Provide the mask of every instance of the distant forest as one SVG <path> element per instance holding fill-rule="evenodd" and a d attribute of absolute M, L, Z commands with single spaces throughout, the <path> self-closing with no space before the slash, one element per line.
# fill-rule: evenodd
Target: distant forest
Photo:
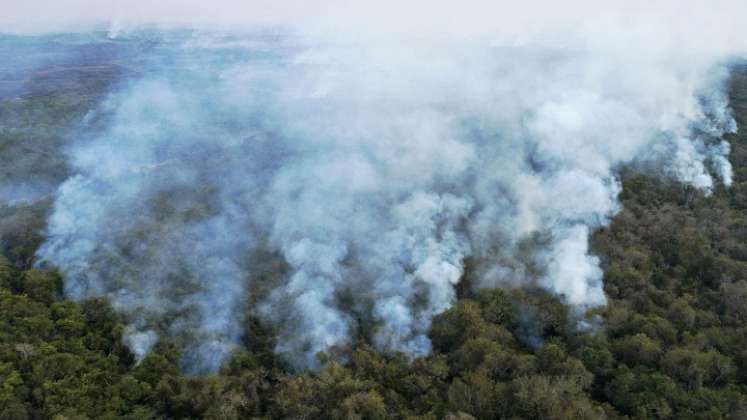
<path fill-rule="evenodd" d="M 319 355 L 325 362 L 320 372 L 292 373 L 274 353 L 274 333 L 250 315 L 246 316 L 246 341 L 216 375 L 190 376 L 180 372 L 180 345 L 164 337 L 139 364 L 122 341 L 124 325 L 105 298 L 75 302 L 62 297 L 63 280 L 58 273 L 34 268 L 34 255 L 40 244 L 52 198 L 0 203 L 0 419 L 164 419 L 168 418 L 257 419 L 530 419 L 747 419 L 747 129 L 726 137 L 732 147 L 730 158 L 735 171 L 733 187 L 717 186 L 711 195 L 681 183 L 661 181 L 625 168 L 622 172 L 623 188 L 620 198 L 623 208 L 608 227 L 593 233 L 593 252 L 602 259 L 607 306 L 594 310 L 598 321 L 579 329 L 572 308 L 542 289 L 475 290 L 469 286 L 469 270 L 460 284 L 458 303 L 435 319 L 429 335 L 435 348 L 432 355 L 411 362 L 403 355 L 381 355 L 363 341 L 341 355 Z M 60 129 L 83 117 L 116 69 L 60 69 L 67 83 L 41 80 L 36 85 L 52 87 L 0 102 L 0 157 L 23 157 L 1 162 L 0 178 L 35 180 L 37 185 L 54 185 L 66 177 Z M 739 127 L 747 127 L 747 67 L 735 66 L 730 83 L 730 102 Z M 24 124 L 11 130 L 2 125 L 8 115 Z"/>

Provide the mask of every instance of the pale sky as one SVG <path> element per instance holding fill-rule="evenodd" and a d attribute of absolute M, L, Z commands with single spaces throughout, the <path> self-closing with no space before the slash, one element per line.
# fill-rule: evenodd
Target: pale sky
<path fill-rule="evenodd" d="M 520 38 L 537 34 L 568 31 L 580 26 L 624 29 L 628 23 L 650 25 L 653 37 L 665 37 L 677 42 L 701 45 L 706 48 L 715 43 L 723 49 L 742 49 L 747 42 L 747 0 L 630 1 L 550 0 L 501 1 L 471 0 L 454 1 L 432 0 L 375 0 L 355 1 L 333 0 L 30 0 L 0 0 L 0 32 L 43 32 L 86 29 L 95 24 L 107 24 L 114 21 L 123 26 L 146 24 L 166 26 L 187 26 L 199 28 L 250 28 L 263 25 L 285 26 L 302 31 L 324 32 L 338 35 L 367 33 L 381 35 L 428 37 L 501 36 Z M 615 22 L 611 28 L 607 22 Z"/>

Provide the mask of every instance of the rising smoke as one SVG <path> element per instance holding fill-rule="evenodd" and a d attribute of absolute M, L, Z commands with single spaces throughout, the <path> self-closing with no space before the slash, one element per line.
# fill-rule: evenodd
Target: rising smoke
<path fill-rule="evenodd" d="M 87 119 L 105 126 L 69 141 L 68 159 L 74 174 L 59 187 L 40 258 L 64 272 L 66 293 L 73 298 L 107 295 L 128 322 L 125 341 L 141 359 L 163 333 L 188 342 L 185 364 L 192 372 L 215 371 L 243 336 L 243 315 L 250 312 L 278 331 L 276 351 L 297 369 L 316 368 L 318 352 L 350 346 L 363 323 L 371 327 L 370 340 L 382 352 L 401 351 L 414 358 L 430 353 L 428 334 L 432 317 L 451 307 L 468 258 L 474 262 L 474 287 L 512 287 L 538 283 L 580 310 L 605 304 L 599 259 L 589 253 L 588 236 L 618 211 L 619 169 L 628 164 L 693 185 L 708 193 L 719 184 L 730 185 L 729 145 L 720 136 L 736 129 L 725 98 L 727 48 L 705 49 L 659 27 L 612 18 L 559 32 L 507 36 L 503 30 L 462 33 L 452 27 L 435 37 L 427 30 L 339 32 L 319 23 L 304 31 L 286 22 L 270 31 L 143 31 L 116 26 L 107 34 L 118 42 L 154 42 L 140 76 L 118 85 Z M 273 276 L 263 276 L 257 255 L 270 252 L 286 266 Z"/>

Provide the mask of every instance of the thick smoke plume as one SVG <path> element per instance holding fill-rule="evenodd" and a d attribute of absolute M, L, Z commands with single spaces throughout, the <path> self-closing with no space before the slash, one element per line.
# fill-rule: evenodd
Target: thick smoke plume
<path fill-rule="evenodd" d="M 427 355 L 432 348 L 427 335 L 433 316 L 449 308 L 455 300 L 455 287 L 465 273 L 465 259 L 473 261 L 475 287 L 501 287 L 540 284 L 581 309 L 605 304 L 600 261 L 588 251 L 589 232 L 605 224 L 618 211 L 619 169 L 630 164 L 708 191 L 731 182 L 728 145 L 720 136 L 736 129 L 724 94 L 726 47 L 711 50 L 688 44 L 678 31 L 610 17 L 567 29 L 535 34 L 506 30 L 472 32 L 449 26 L 446 35 L 402 29 L 381 37 L 376 30 L 335 32 L 320 20 L 311 25 L 284 24 L 265 31 L 143 31 L 119 23 L 109 28 L 110 42 L 148 44 L 138 76 L 121 83 L 92 114 L 67 148 L 73 175 L 59 187 L 40 258 L 65 273 L 67 294 L 75 298 L 106 295 L 127 320 L 126 342 L 142 358 L 163 333 L 189 342 L 185 364 L 194 371 L 214 371 L 243 336 L 243 314 L 251 313 L 278 330 L 276 351 L 298 369 L 317 367 L 317 352 L 348 347 L 365 324 L 372 342 L 383 352 L 402 351 L 412 357 Z M 273 255 L 285 268 L 267 276 L 260 255 Z"/>

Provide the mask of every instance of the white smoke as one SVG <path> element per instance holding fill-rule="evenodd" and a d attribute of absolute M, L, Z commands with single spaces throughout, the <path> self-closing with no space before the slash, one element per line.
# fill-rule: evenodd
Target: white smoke
<path fill-rule="evenodd" d="M 266 32 L 163 32 L 141 77 L 113 92 L 98 112 L 109 121 L 107 129 L 73 143 L 68 150 L 75 175 L 60 187 L 40 257 L 64 271 L 67 294 L 77 298 L 107 294 L 129 321 L 126 340 L 140 358 L 154 345 L 156 332 L 184 338 L 188 342 L 187 363 L 194 371 L 215 370 L 242 336 L 242 316 L 248 309 L 278 331 L 277 352 L 298 368 L 317 367 L 316 353 L 350 346 L 361 324 L 372 325 L 370 340 L 382 351 L 402 351 L 414 358 L 431 352 L 427 335 L 432 317 L 451 306 L 468 257 L 477 261 L 477 287 L 538 283 L 580 308 L 605 304 L 599 259 L 589 253 L 588 236 L 619 210 L 617 169 L 635 163 L 708 191 L 731 182 L 728 145 L 719 137 L 737 128 L 727 108 L 722 61 L 732 46 L 705 51 L 698 44 L 683 46 L 679 29 L 617 19 L 578 19 L 582 24 L 572 30 L 521 34 L 515 25 L 493 32 L 482 17 L 479 33 L 448 25 L 445 35 L 395 24 L 396 29 L 381 36 L 377 24 L 363 25 L 361 31 L 331 30 L 324 19 L 301 25 L 280 21 L 289 29 Z M 277 252 L 288 266 L 287 274 L 271 281 L 258 278 L 251 256 L 263 248 Z M 117 42 L 139 42 L 140 32 L 117 24 Z M 568 20 L 547 27 L 567 27 Z"/>

